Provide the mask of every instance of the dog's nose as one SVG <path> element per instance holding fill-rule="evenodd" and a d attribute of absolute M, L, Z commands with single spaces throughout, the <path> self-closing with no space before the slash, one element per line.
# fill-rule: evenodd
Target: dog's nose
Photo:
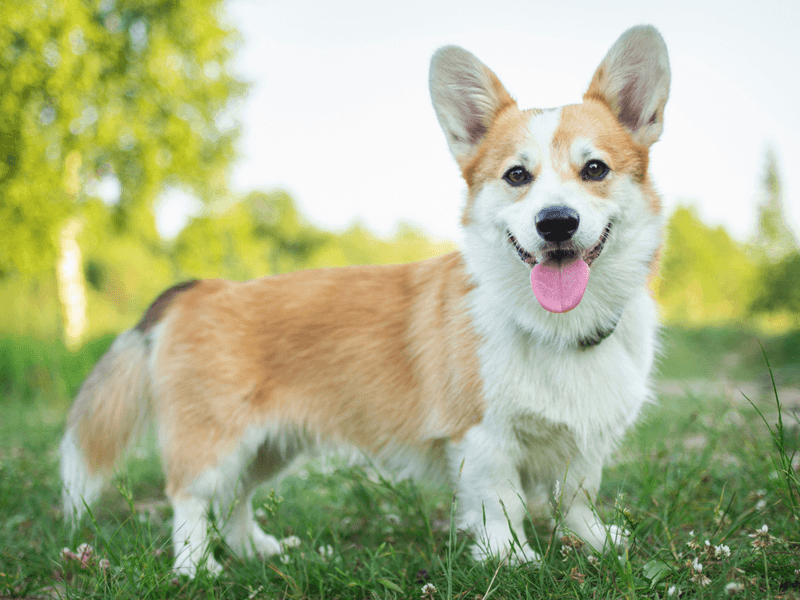
<path fill-rule="evenodd" d="M 535 226 L 540 236 L 545 240 L 549 242 L 560 242 L 568 240 L 572 237 L 577 230 L 579 225 L 579 214 L 574 210 L 564 206 L 556 206 L 543 209 L 535 216 Z"/>

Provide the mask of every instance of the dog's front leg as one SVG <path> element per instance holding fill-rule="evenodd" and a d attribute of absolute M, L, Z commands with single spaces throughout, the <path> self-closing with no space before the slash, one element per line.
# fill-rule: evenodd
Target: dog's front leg
<path fill-rule="evenodd" d="M 606 550 L 610 547 L 621 548 L 627 543 L 628 532 L 614 525 L 606 525 L 596 513 L 594 505 L 602 476 L 603 461 L 584 457 L 580 457 L 570 463 L 567 470 L 562 493 L 555 499 L 563 516 L 563 528 L 577 535 L 596 551 Z"/>
<path fill-rule="evenodd" d="M 470 430 L 459 443 L 451 447 L 450 464 L 456 486 L 460 527 L 469 531 L 476 539 L 471 553 L 476 560 L 484 560 L 490 557 L 509 558 L 515 562 L 540 560 L 539 555 L 528 547 L 523 525 L 526 510 L 518 468 L 513 458 L 496 437 L 478 425 Z"/>

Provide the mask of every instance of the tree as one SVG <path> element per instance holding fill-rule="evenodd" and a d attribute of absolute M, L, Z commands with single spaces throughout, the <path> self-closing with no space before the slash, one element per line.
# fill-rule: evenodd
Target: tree
<path fill-rule="evenodd" d="M 795 251 L 778 260 L 761 266 L 759 272 L 759 284 L 757 293 L 752 303 L 751 309 L 753 313 L 765 313 L 771 315 L 783 315 L 794 326 L 800 325 L 800 252 Z"/>
<path fill-rule="evenodd" d="M 0 158 L 0 275 L 52 274 L 57 261 L 65 331 L 72 331 L 81 320 L 80 295 L 62 292 L 83 286 L 80 249 L 76 243 L 81 207 L 88 198 L 101 195 L 114 206 L 112 224 L 117 233 L 134 232 L 139 242 L 161 252 L 152 212 L 153 202 L 166 185 L 187 187 L 205 201 L 224 194 L 227 168 L 234 154 L 233 144 L 237 131 L 228 103 L 246 87 L 229 75 L 228 64 L 237 35 L 221 21 L 221 0 L 45 0 L 0 3 Z"/>
<path fill-rule="evenodd" d="M 319 230 L 304 222 L 297 210 L 293 198 L 284 191 L 265 192 L 255 191 L 228 206 L 224 210 L 210 211 L 193 219 L 178 235 L 174 241 L 172 254 L 182 277 L 221 277 L 244 280 L 271 274 L 282 273 L 308 267 L 312 257 L 322 245 L 335 238 L 333 234 Z"/>
<path fill-rule="evenodd" d="M 775 262 L 787 256 L 798 248 L 797 241 L 786 221 L 782 191 L 776 153 L 772 147 L 768 147 L 766 152 L 764 176 L 762 180 L 762 189 L 757 208 L 757 230 L 753 244 L 759 262 L 766 261 Z"/>
<path fill-rule="evenodd" d="M 773 325 L 797 324 L 800 320 L 800 252 L 796 238 L 786 222 L 783 196 L 776 155 L 771 147 L 767 150 L 761 197 L 757 206 L 757 231 L 753 241 L 752 253 L 757 263 L 758 271 L 757 283 L 750 307 L 751 313 L 765 315 L 770 318 Z"/>
<path fill-rule="evenodd" d="M 744 248 L 733 240 L 723 227 L 711 228 L 702 221 L 693 207 L 679 206 L 672 215 L 667 225 L 667 236 L 657 289 L 657 293 L 666 320 L 674 322 L 720 322 L 745 318 L 752 293 L 752 285 L 755 269 Z"/>
<path fill-rule="evenodd" d="M 10 2 L 0 4 L 0 157 L 0 272 L 32 272 L 52 269 L 60 227 L 84 198 L 97 194 L 98 186 L 115 189 L 115 226 L 119 229 L 133 228 L 152 241 L 158 240 L 150 207 L 166 184 L 186 186 L 206 200 L 224 191 L 227 167 L 232 157 L 236 128 L 228 123 L 229 100 L 245 90 L 227 71 L 236 34 L 221 23 L 222 0 L 60 0 L 39 2 Z"/>

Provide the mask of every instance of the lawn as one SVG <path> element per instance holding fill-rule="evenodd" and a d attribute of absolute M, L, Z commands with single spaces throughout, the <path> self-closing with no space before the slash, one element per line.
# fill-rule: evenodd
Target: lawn
<path fill-rule="evenodd" d="M 80 378 L 74 372 L 87 368 L 102 347 L 92 346 L 76 358 L 54 349 L 41 350 L 34 342 L 0 344 L 5 351 L 0 426 L 0 598 L 371 598 L 719 598 L 800 598 L 800 497 L 798 493 L 798 439 L 800 340 L 796 335 L 764 341 L 767 355 L 774 364 L 775 387 L 755 336 L 734 330 L 666 331 L 665 356 L 660 369 L 659 402 L 650 406 L 606 470 L 598 510 L 633 533 L 626 553 L 597 556 L 580 551 L 578 540 L 554 538 L 542 523 L 529 523 L 524 534 L 545 558 L 538 565 L 478 564 L 469 559 L 467 538 L 453 527 L 454 500 L 449 490 L 383 479 L 370 467 L 345 465 L 333 459 L 305 464 L 281 481 L 265 486 L 256 500 L 258 518 L 266 531 L 291 542 L 285 557 L 244 561 L 233 557 L 219 541 L 214 553 L 226 570 L 217 578 L 199 575 L 194 581 L 174 578 L 169 540 L 171 512 L 163 494 L 159 464 L 147 450 L 135 451 L 115 483 L 76 533 L 70 533 L 61 521 L 56 451 L 70 394 Z M 23 347 L 19 356 L 7 348 Z"/>

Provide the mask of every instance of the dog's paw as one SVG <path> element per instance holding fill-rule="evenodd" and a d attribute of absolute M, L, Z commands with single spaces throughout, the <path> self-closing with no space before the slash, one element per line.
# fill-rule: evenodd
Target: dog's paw
<path fill-rule="evenodd" d="M 177 576 L 185 576 L 193 580 L 199 569 L 205 569 L 210 575 L 217 576 L 222 572 L 223 568 L 221 564 L 215 560 L 213 556 L 209 555 L 199 563 L 193 560 L 190 554 L 184 552 L 176 560 L 173 571 Z"/>
<path fill-rule="evenodd" d="M 627 547 L 630 534 L 626 529 L 613 525 L 605 525 L 601 520 L 597 520 L 591 523 L 572 531 L 586 543 L 585 550 L 598 552 L 619 551 Z"/>
<path fill-rule="evenodd" d="M 504 559 L 510 565 L 517 565 L 527 563 L 536 564 L 541 562 L 542 558 L 540 554 L 534 550 L 526 543 L 520 548 L 519 545 L 511 543 L 499 543 L 489 544 L 476 542 L 471 549 L 471 555 L 476 562 L 484 562 L 491 559 L 503 561 Z"/>
<path fill-rule="evenodd" d="M 262 531 L 261 528 L 255 525 L 251 534 L 252 547 L 255 551 L 255 553 L 265 558 L 277 554 L 281 554 L 281 545 L 277 538 Z"/>
<path fill-rule="evenodd" d="M 225 541 L 233 552 L 238 556 L 242 558 L 253 558 L 259 556 L 264 558 L 281 553 L 281 546 L 277 539 L 273 536 L 265 533 L 254 521 L 245 531 L 228 531 L 225 537 Z"/>

